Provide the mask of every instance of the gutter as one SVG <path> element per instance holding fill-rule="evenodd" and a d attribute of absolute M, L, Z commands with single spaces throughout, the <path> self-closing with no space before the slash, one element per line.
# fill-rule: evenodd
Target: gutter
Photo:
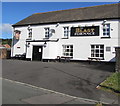
<path fill-rule="evenodd" d="M 51 22 L 37 23 L 29 23 L 23 24 L 25 23 L 21 24 L 14 24 L 11 26 L 16 27 L 22 26 L 35 25 L 41 25 L 50 24 L 63 23 L 74 22 L 78 22 L 91 21 L 96 21 L 103 20 L 107 19 L 105 20 L 112 19 L 120 19 L 120 17 L 114 17 L 112 18 L 101 18 L 95 19 L 91 19 L 77 20 L 65 21 L 61 21 Z"/>

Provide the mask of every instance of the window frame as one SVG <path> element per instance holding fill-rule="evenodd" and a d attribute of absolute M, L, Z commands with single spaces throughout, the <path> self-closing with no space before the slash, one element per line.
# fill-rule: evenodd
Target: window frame
<path fill-rule="evenodd" d="M 45 33 L 44 31 L 45 37 L 45 38 L 49 38 L 50 36 L 50 29 L 51 28 L 48 27 L 44 28 Z"/>
<path fill-rule="evenodd" d="M 101 58 L 99 59 L 104 60 L 105 52 L 104 54 L 105 51 L 104 44 L 91 44 L 91 53 L 90 51 L 91 55 L 91 58 Z M 92 48 L 92 46 L 93 46 L 93 47 Z"/>
<path fill-rule="evenodd" d="M 64 26 L 63 29 L 64 38 L 68 38 L 69 36 L 69 26 Z"/>
<path fill-rule="evenodd" d="M 28 30 L 28 38 L 31 39 L 32 39 L 32 28 Z"/>
<path fill-rule="evenodd" d="M 106 23 L 104 24 L 103 25 L 103 34 L 102 32 L 103 37 L 110 37 L 110 23 Z"/>
<path fill-rule="evenodd" d="M 73 45 L 71 43 L 70 45 L 66 44 L 68 45 L 64 44 L 62 46 L 62 56 L 69 57 L 73 58 Z"/>

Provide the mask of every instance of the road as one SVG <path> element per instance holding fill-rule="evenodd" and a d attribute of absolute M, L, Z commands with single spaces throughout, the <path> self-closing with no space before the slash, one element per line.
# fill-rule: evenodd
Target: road
<path fill-rule="evenodd" d="M 30 85 L 25 84 L 18 82 L 5 79 L 2 79 L 3 83 L 3 89 L 4 87 L 3 92 L 3 104 L 95 104 L 99 101 L 95 101 L 82 98 L 74 97 L 64 94 L 58 93 L 60 92 L 51 91 L 46 89 L 40 88 L 34 86 L 34 87 Z"/>
<path fill-rule="evenodd" d="M 100 101 L 106 102 L 109 103 L 113 103 L 117 100 L 117 96 L 107 92 L 100 90 L 96 89 L 96 86 L 103 81 L 110 75 L 111 75 L 114 70 L 113 65 L 111 64 L 98 64 L 78 63 L 65 63 L 45 62 L 40 62 L 16 60 L 3 60 L 3 78 L 4 78 L 21 82 L 44 88 L 63 93 L 74 96 L 84 98 Z"/>

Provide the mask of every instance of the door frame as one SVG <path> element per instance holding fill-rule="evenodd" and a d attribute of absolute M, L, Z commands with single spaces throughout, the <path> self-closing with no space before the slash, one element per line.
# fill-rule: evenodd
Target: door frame
<path fill-rule="evenodd" d="M 33 46 L 41 46 L 42 48 L 42 58 L 43 56 L 43 45 L 32 45 L 32 52 L 31 61 L 33 61 Z M 42 59 L 41 58 L 41 60 L 42 60 Z"/>

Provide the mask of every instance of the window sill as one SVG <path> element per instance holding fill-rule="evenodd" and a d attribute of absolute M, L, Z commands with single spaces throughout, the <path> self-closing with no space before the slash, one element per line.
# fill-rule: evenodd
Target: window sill
<path fill-rule="evenodd" d="M 89 60 L 104 60 L 104 58 L 96 57 L 88 57 Z"/>
<path fill-rule="evenodd" d="M 62 37 L 64 38 L 60 38 L 63 39 L 69 39 L 69 37 Z"/>
<path fill-rule="evenodd" d="M 101 37 L 101 39 L 108 38 L 112 38 L 109 36 L 105 36 Z"/>
<path fill-rule="evenodd" d="M 32 40 L 32 38 L 28 38 L 25 40 Z"/>
<path fill-rule="evenodd" d="M 49 37 L 45 37 L 47 38 L 43 38 L 43 40 L 49 39 Z"/>

